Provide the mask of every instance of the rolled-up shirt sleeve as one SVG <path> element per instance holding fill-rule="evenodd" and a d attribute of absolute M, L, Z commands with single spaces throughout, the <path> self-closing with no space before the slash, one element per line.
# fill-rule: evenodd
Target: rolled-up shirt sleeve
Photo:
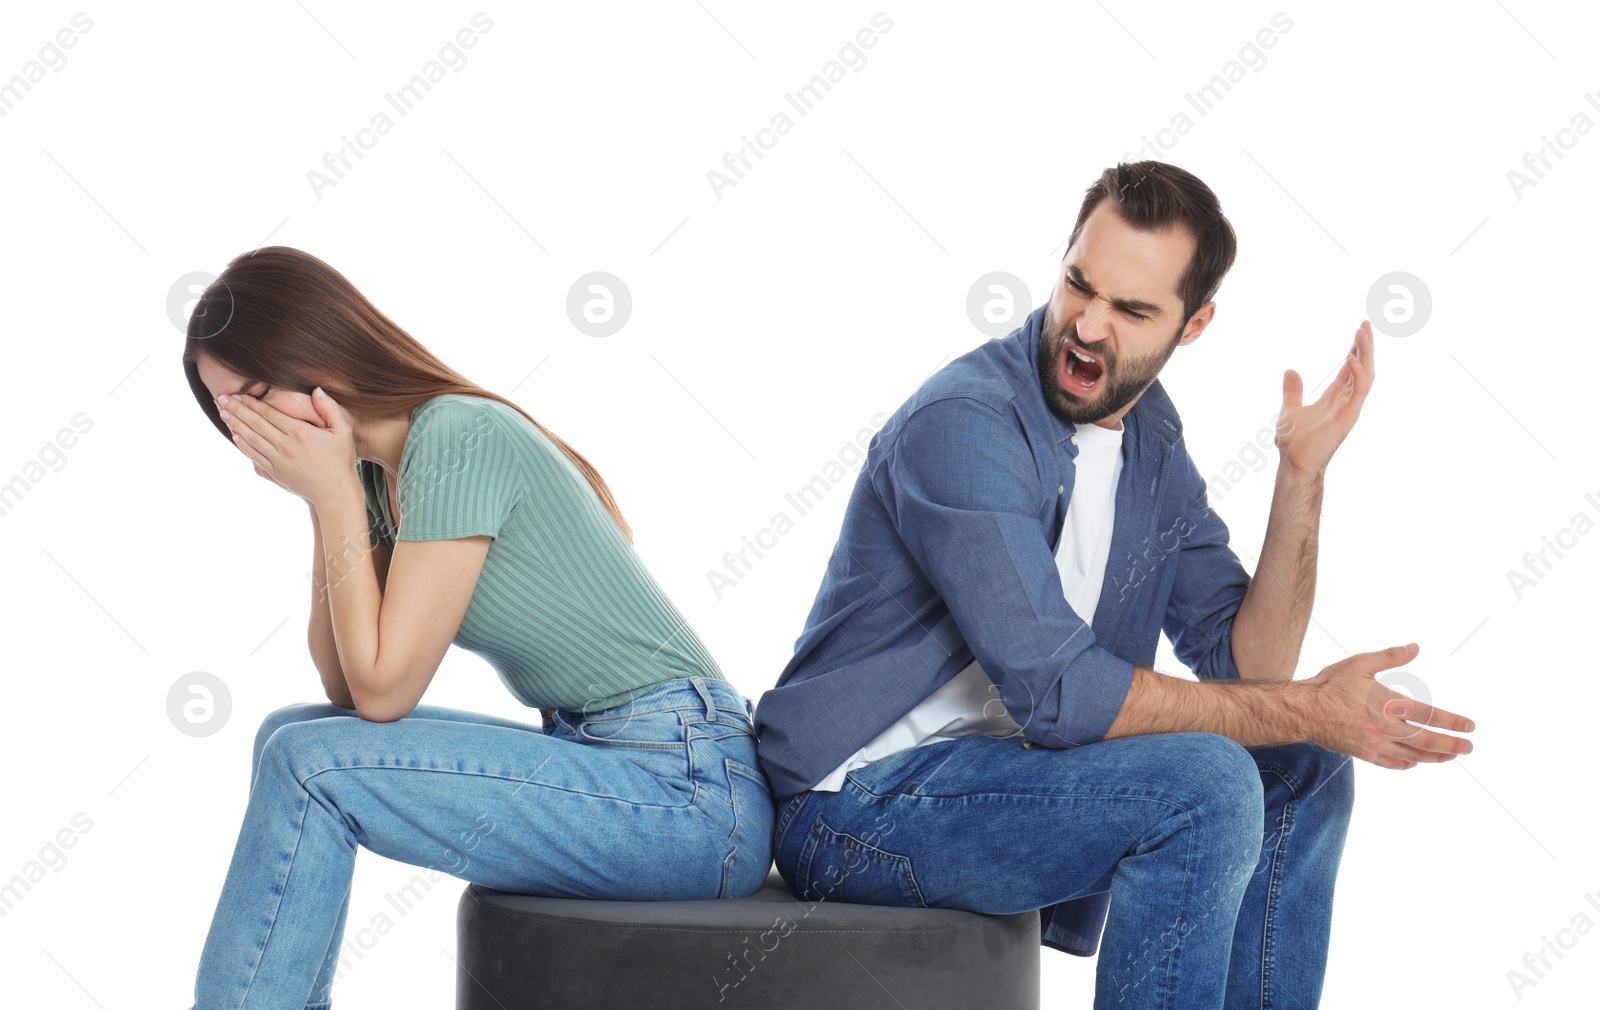
<path fill-rule="evenodd" d="M 1205 484 L 1181 442 L 1176 453 L 1180 485 L 1188 503 L 1180 522 L 1163 536 L 1162 552 L 1174 552 L 1177 566 L 1163 618 L 1163 629 L 1178 659 L 1200 679 L 1241 679 L 1232 654 L 1232 626 L 1251 579 L 1229 543 L 1229 529 L 1208 503 Z"/>
<path fill-rule="evenodd" d="M 1025 738 L 1045 747 L 1071 748 L 1103 739 L 1128 693 L 1135 667 L 1097 644 L 1093 630 L 1067 603 L 1040 515 L 1053 506 L 1042 494 L 1039 465 L 1018 419 L 974 397 L 953 396 L 927 403 L 909 415 L 873 476 L 873 484 L 904 544 L 946 607 L 972 653 L 998 689 L 1009 715 L 1022 726 Z"/>

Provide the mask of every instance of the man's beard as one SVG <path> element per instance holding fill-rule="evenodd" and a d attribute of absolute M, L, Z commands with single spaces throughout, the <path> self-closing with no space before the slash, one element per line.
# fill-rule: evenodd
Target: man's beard
<path fill-rule="evenodd" d="M 1089 348 L 1077 340 L 1075 324 L 1064 334 L 1057 334 L 1052 307 L 1047 304 L 1039 339 L 1037 357 L 1041 388 L 1046 405 L 1056 417 L 1075 426 L 1100 420 L 1115 414 L 1139 396 L 1155 379 L 1178 345 L 1181 327 L 1164 349 L 1150 356 L 1122 361 L 1110 355 L 1101 348 Z M 1094 389 L 1086 395 L 1066 391 L 1057 377 L 1060 354 L 1074 346 L 1100 361 L 1103 372 Z"/>

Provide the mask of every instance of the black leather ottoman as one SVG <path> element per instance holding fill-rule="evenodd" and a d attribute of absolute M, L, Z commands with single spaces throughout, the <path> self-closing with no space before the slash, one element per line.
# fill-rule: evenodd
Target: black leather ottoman
<path fill-rule="evenodd" d="M 801 901 L 773 868 L 762 890 L 746 898 L 697 901 L 599 901 L 517 895 L 469 883 L 458 904 L 457 1010 L 509 1010 L 590 1008 L 830 1008 L 949 1008 L 963 1010 L 1036 1010 L 1039 1004 L 1040 912 L 993 916 L 956 910 Z"/>

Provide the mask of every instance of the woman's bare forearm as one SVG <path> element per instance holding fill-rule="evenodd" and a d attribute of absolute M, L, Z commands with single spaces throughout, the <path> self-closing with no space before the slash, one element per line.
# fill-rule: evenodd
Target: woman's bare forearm
<path fill-rule="evenodd" d="M 1308 741 L 1311 712 L 1311 685 L 1305 681 L 1284 682 L 1217 680 L 1192 681 L 1166 675 L 1152 669 L 1136 666 L 1130 689 L 1105 738 L 1188 731 L 1209 732 L 1228 737 L 1247 747 Z"/>
<path fill-rule="evenodd" d="M 310 508 L 314 539 L 312 571 L 312 596 L 308 634 L 308 644 L 314 664 L 318 670 L 327 696 L 334 704 L 347 708 L 355 707 L 340 664 L 332 623 L 327 586 L 326 562 L 320 526 L 314 506 Z"/>
<path fill-rule="evenodd" d="M 391 685 L 380 680 L 386 671 L 379 669 L 380 625 L 383 591 L 372 546 L 364 493 L 353 470 L 344 486 L 315 501 L 327 565 L 328 584 L 326 594 L 341 670 L 358 710 L 388 696 Z"/>

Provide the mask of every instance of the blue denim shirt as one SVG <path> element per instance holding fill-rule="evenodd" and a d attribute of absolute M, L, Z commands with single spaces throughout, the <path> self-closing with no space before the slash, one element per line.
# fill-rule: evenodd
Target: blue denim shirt
<path fill-rule="evenodd" d="M 1157 379 L 1124 417 L 1123 459 L 1110 552 L 1092 629 L 1066 603 L 1054 557 L 1075 482 L 1075 427 L 1051 414 L 1041 393 L 1036 356 L 1045 306 L 1041 305 L 1011 334 L 975 347 L 932 375 L 876 432 L 852 491 L 837 543 L 792 658 L 756 707 L 760 761 L 779 798 L 807 789 L 977 658 L 1029 744 L 1060 749 L 1101 741 L 1126 697 L 1135 665 L 1150 667 L 1164 630 L 1178 658 L 1199 678 L 1238 678 L 1231 650 L 1231 626 L 1250 579 L 1228 543 L 1228 528 L 1207 505 L 1205 484 L 1184 446 L 1180 419 Z M 1085 956 L 1096 950 L 1110 897 L 1105 892 L 1042 909 L 1042 943 Z"/>

